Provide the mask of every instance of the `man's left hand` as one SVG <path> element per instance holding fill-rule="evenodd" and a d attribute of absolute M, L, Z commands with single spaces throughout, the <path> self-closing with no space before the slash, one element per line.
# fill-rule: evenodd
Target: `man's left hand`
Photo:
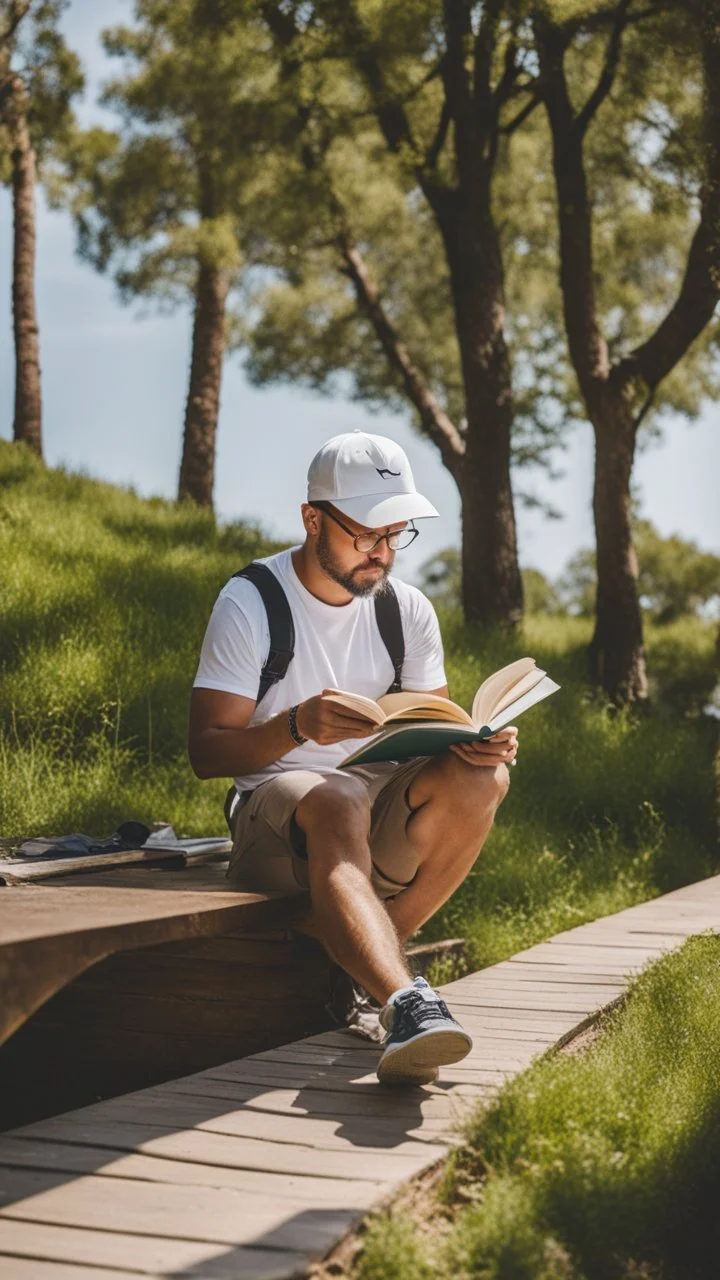
<path fill-rule="evenodd" d="M 452 744 L 449 748 L 469 764 L 490 767 L 495 767 L 503 763 L 508 765 L 514 762 L 518 750 L 517 727 L 509 726 L 483 741 L 476 740 Z"/>

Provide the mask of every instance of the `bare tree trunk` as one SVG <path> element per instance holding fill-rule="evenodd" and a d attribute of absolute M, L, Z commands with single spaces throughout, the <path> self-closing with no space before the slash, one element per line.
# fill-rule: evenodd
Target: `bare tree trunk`
<path fill-rule="evenodd" d="M 634 418 L 610 379 L 604 406 L 594 406 L 592 417 L 595 430 L 596 452 L 593 501 L 597 557 L 597 591 L 594 634 L 589 649 L 591 676 L 617 704 L 646 699 L 648 692 L 641 612 L 637 589 L 638 567 L 631 531 L 630 482 L 634 458 L 635 430 Z"/>
<path fill-rule="evenodd" d="M 193 331 L 191 371 L 185 418 L 182 459 L 180 473 L 178 498 L 191 498 L 200 506 L 212 508 L 213 500 L 216 438 L 225 340 L 225 312 L 228 284 L 225 273 L 217 268 L 201 264 L 199 268 Z"/>
<path fill-rule="evenodd" d="M 439 219 L 448 257 L 464 383 L 466 412 L 465 451 L 456 475 L 462 499 L 462 598 L 465 617 L 470 621 L 510 626 L 520 623 L 523 611 L 522 583 L 518 561 L 516 528 L 510 471 L 512 422 L 514 411 L 509 357 L 504 335 L 504 278 L 499 241 L 491 210 L 490 170 L 472 184 L 471 193 L 460 192 L 454 217 L 441 213 Z"/>
<path fill-rule="evenodd" d="M 16 371 L 14 425 L 14 440 L 25 442 L 37 455 L 42 456 L 42 420 L 39 339 L 35 299 L 35 257 L 36 253 L 35 198 L 36 171 L 34 150 L 30 138 L 25 107 L 25 91 L 21 81 L 16 80 L 13 90 L 13 130 L 12 177 L 14 228 L 12 292 Z"/>

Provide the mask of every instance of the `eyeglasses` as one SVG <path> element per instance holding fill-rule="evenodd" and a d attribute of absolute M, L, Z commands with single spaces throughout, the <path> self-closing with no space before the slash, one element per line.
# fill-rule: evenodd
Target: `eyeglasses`
<path fill-rule="evenodd" d="M 353 538 L 355 548 L 359 553 L 367 554 L 376 548 L 383 540 L 387 541 L 389 549 L 394 551 L 407 548 L 419 534 L 419 530 L 414 527 L 414 522 L 411 522 L 409 527 L 397 531 L 379 535 L 372 533 L 363 533 L 355 535 L 351 529 L 347 528 L 337 516 L 330 510 L 324 502 L 314 502 L 309 504 L 327 515 L 349 535 Z"/>

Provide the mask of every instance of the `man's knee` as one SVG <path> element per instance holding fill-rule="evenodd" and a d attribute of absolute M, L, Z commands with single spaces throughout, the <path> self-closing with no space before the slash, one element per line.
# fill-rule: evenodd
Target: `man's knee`
<path fill-rule="evenodd" d="M 298 825 L 308 834 L 319 831 L 331 832 L 337 830 L 345 833 L 361 831 L 365 836 L 369 832 L 371 820 L 371 807 L 366 788 L 360 780 L 349 776 L 336 778 L 329 776 L 303 796 L 296 809 L 295 816 Z"/>
<path fill-rule="evenodd" d="M 490 808 L 497 808 L 507 793 L 510 783 L 509 768 L 503 763 L 493 767 L 470 764 L 454 752 L 448 751 L 434 762 L 437 768 L 434 780 L 434 800 L 441 806 L 447 808 L 449 814 L 457 816 L 465 810 L 472 813 Z"/>

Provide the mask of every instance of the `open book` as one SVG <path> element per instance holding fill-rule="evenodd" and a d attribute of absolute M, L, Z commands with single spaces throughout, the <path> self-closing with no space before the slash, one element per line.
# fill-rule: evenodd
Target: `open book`
<path fill-rule="evenodd" d="M 475 693 L 471 715 L 451 700 L 431 694 L 406 692 L 387 694 L 376 701 L 365 696 L 337 690 L 328 696 L 338 703 L 362 715 L 378 726 L 378 733 L 345 759 L 339 767 L 391 760 L 405 760 L 416 756 L 441 754 L 453 743 L 471 740 L 483 740 L 510 723 L 530 707 L 558 690 L 559 686 L 529 656 L 512 663 L 489 676 Z"/>

